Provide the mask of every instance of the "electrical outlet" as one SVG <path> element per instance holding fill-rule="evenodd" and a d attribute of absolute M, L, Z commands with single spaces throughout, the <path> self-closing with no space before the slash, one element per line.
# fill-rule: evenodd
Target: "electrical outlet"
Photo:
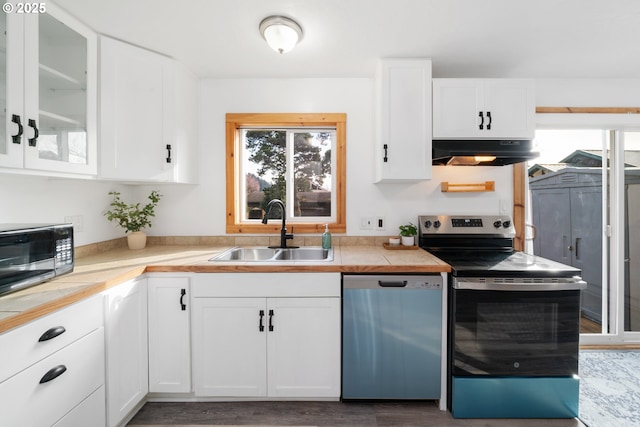
<path fill-rule="evenodd" d="M 360 224 L 360 229 L 365 230 L 370 230 L 374 228 L 374 221 L 372 217 L 361 217 Z"/>
<path fill-rule="evenodd" d="M 384 231 L 385 229 L 385 222 L 384 217 L 380 216 L 377 216 L 375 220 L 375 230 L 378 231 Z"/>

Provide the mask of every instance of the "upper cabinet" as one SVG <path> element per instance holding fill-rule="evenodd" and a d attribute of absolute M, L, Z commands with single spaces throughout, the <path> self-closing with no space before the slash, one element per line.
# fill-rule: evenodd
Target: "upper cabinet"
<path fill-rule="evenodd" d="M 97 39 L 94 32 L 51 3 L 42 3 L 40 13 L 4 13 L 0 20 L 2 42 L 0 48 L 0 99 L 3 115 L 0 127 L 0 167 L 92 175 L 97 173 L 96 127 L 97 113 Z"/>
<path fill-rule="evenodd" d="M 533 80 L 519 79 L 444 79 L 433 79 L 433 139 L 533 139 L 535 132 L 535 104 Z"/>
<path fill-rule="evenodd" d="M 100 37 L 100 106 L 101 178 L 145 182 L 179 182 L 196 183 L 195 139 L 196 119 L 197 81 L 194 75 L 170 58 L 108 37 Z"/>
<path fill-rule="evenodd" d="M 379 143 L 376 154 L 377 171 L 376 182 L 398 182 L 431 179 L 431 146 L 432 124 L 431 102 L 432 94 L 431 80 L 432 74 L 431 59 L 387 59 L 380 62 L 378 73 L 378 101 Z"/>

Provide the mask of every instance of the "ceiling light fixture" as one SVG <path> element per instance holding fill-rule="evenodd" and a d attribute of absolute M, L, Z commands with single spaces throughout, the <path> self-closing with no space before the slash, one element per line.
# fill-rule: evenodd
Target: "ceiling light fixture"
<path fill-rule="evenodd" d="M 303 31 L 299 24 L 291 19 L 283 16 L 273 15 L 262 20 L 259 26 L 260 33 L 270 47 L 281 54 L 292 50 L 303 37 Z"/>

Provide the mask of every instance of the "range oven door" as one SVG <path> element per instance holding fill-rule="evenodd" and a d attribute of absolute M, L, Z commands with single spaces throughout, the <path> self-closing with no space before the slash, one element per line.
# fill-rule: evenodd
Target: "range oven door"
<path fill-rule="evenodd" d="M 580 290 L 520 291 L 452 289 L 451 305 L 451 374 L 456 377 L 485 376 L 551 377 L 578 375 Z"/>

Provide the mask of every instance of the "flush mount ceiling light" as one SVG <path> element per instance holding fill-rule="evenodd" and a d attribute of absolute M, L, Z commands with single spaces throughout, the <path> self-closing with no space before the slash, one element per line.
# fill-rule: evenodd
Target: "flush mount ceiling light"
<path fill-rule="evenodd" d="M 294 48 L 299 41 L 303 39 L 303 33 L 302 29 L 298 23 L 291 19 L 283 16 L 273 15 L 262 20 L 259 26 L 260 33 L 267 42 L 270 47 L 281 54 L 289 51 Z"/>

